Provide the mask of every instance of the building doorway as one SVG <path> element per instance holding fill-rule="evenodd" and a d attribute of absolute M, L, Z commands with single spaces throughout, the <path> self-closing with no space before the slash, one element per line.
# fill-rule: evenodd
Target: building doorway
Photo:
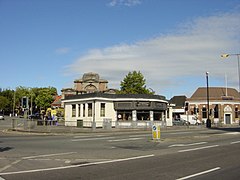
<path fill-rule="evenodd" d="M 231 124 L 231 114 L 225 114 L 225 124 Z"/>

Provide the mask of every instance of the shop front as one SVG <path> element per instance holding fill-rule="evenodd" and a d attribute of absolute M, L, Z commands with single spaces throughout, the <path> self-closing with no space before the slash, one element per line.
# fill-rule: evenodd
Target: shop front
<path fill-rule="evenodd" d="M 120 128 L 128 127 L 137 128 L 135 127 L 140 127 L 151 128 L 153 124 L 165 125 L 167 120 L 166 118 L 167 110 L 167 101 L 165 101 L 158 99 L 151 99 L 150 96 L 148 98 L 139 100 L 140 99 L 128 99 L 128 101 L 123 101 L 117 100 L 119 101 L 114 102 L 114 108 L 117 114 L 117 119 L 116 126 Z"/>

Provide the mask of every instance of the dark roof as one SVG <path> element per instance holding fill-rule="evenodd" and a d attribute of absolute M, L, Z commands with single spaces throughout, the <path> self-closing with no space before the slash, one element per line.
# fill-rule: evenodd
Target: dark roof
<path fill-rule="evenodd" d="M 236 89 L 232 88 L 227 88 L 227 89 L 224 87 L 209 87 L 209 98 L 212 99 L 225 99 L 223 98 L 230 99 L 239 99 L 240 95 L 238 91 Z M 193 94 L 190 99 L 206 99 L 207 95 L 207 88 L 205 87 L 199 87 Z"/>
<path fill-rule="evenodd" d="M 175 104 L 176 105 L 175 108 L 181 108 L 185 106 L 185 102 L 187 98 L 186 96 L 176 96 L 172 97 L 169 101 L 170 104 Z"/>
<path fill-rule="evenodd" d="M 135 98 L 152 99 L 156 99 L 163 100 L 167 101 L 166 100 L 165 96 L 156 95 L 142 94 L 113 94 L 101 93 L 97 92 L 95 93 L 89 93 L 76 95 L 66 96 L 64 100 L 78 99 L 91 98 L 95 97 L 108 98 L 127 98 L 125 99 L 131 98 Z"/>

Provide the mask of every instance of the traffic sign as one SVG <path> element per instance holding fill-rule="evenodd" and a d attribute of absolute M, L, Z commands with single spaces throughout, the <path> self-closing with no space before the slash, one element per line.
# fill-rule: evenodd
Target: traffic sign
<path fill-rule="evenodd" d="M 155 140 L 159 140 L 160 138 L 160 125 L 153 125 L 152 128 L 152 139 Z"/>

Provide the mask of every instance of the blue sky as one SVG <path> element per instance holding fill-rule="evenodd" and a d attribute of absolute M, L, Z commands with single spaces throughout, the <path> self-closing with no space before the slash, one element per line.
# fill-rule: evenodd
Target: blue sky
<path fill-rule="evenodd" d="M 175 95 L 186 95 L 190 97 L 197 87 L 206 86 L 205 72 L 209 72 L 209 86 L 225 86 L 225 75 L 228 80 L 228 86 L 238 89 L 237 57 L 232 56 L 225 60 L 220 59 L 221 53 L 240 53 L 240 0 L 70 0 L 0 0 L 0 60 L 1 66 L 0 77 L 0 88 L 8 88 L 13 89 L 18 86 L 33 87 L 45 87 L 52 86 L 57 88 L 60 93 L 61 88 L 73 87 L 73 81 L 82 77 L 85 72 L 98 72 L 100 77 L 109 81 L 109 88 L 119 88 L 120 82 L 131 70 L 141 71 L 146 79 L 147 87 L 153 89 L 156 93 L 170 98 Z"/>

